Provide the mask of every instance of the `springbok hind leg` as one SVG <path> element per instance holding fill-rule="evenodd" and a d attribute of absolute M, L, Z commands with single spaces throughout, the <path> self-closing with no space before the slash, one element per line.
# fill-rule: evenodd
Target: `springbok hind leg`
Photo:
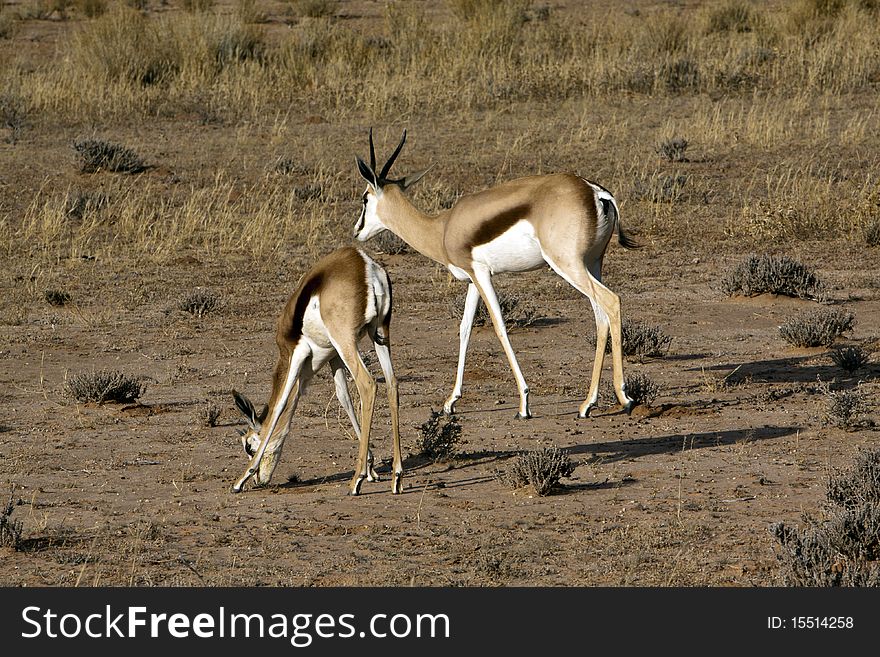
<path fill-rule="evenodd" d="M 356 341 L 350 340 L 343 344 L 333 344 L 337 351 L 352 375 L 359 394 L 361 407 L 360 420 L 361 429 L 357 462 L 349 490 L 349 495 L 358 495 L 363 481 L 368 475 L 368 465 L 369 443 L 377 385 L 364 364 L 357 350 Z"/>
<path fill-rule="evenodd" d="M 360 441 L 360 428 L 350 395 L 347 382 L 347 371 L 341 359 L 335 356 L 329 363 L 331 368 L 334 380 L 337 399 L 345 411 L 352 425 L 357 440 Z M 371 450 L 369 450 L 367 458 L 368 470 L 367 477 L 367 481 L 381 481 L 380 476 L 376 472 L 374 468 L 374 458 Z"/>
<path fill-rule="evenodd" d="M 402 481 L 403 474 L 402 457 L 399 429 L 399 406 L 398 383 L 393 370 L 390 352 L 388 326 L 386 325 L 373 339 L 375 349 L 385 379 L 392 425 L 393 453 L 392 476 L 392 494 L 400 494 L 403 488 Z"/>

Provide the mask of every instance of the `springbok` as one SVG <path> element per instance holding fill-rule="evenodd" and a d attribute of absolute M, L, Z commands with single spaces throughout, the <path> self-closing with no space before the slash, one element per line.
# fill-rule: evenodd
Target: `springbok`
<path fill-rule="evenodd" d="M 274 470 L 298 402 L 308 382 L 323 365 L 329 362 L 333 375 L 337 397 L 349 417 L 359 441 L 357 465 L 349 488 L 350 495 L 358 495 L 363 479 L 376 480 L 369 443 L 377 384 L 364 364 L 356 346 L 360 338 L 366 333 L 373 343 L 386 383 L 391 416 L 393 440 L 392 493 L 401 493 L 403 473 L 399 430 L 397 381 L 393 371 L 390 353 L 390 324 L 392 308 L 391 284 L 387 272 L 376 262 L 356 248 L 346 247 L 333 252 L 319 260 L 301 279 L 296 290 L 289 298 L 277 323 L 276 340 L 279 352 L 268 405 L 259 414 L 247 398 L 233 390 L 234 402 L 246 419 L 248 428 L 242 433 L 242 444 L 250 460 L 246 471 L 233 487 L 233 492 L 239 492 L 250 477 L 254 476 L 257 484 L 268 483 Z M 360 397 L 360 426 L 354 411 L 346 381 L 346 369 L 351 373 Z"/>
<path fill-rule="evenodd" d="M 460 329 L 460 347 L 455 385 L 443 408 L 450 415 L 461 396 L 466 352 L 479 299 L 485 303 L 517 384 L 520 399 L 517 417 L 529 419 L 529 390 L 513 351 L 492 280 L 494 273 L 530 271 L 547 265 L 592 302 L 597 328 L 596 353 L 588 398 L 579 407 L 578 416 L 587 417 L 598 401 L 598 389 L 609 328 L 611 332 L 614 391 L 621 405 L 630 413 L 634 402 L 626 394 L 622 364 L 620 298 L 600 281 L 605 250 L 614 231 L 624 248 L 638 247 L 621 229 L 617 204 L 611 193 L 600 185 L 572 174 L 537 175 L 516 179 L 460 198 L 452 208 L 431 217 L 414 207 L 403 192 L 423 177 L 427 170 L 397 179 L 387 177 L 405 142 L 407 131 L 381 170 L 377 172 L 373 137 L 370 129 L 370 166 L 357 156 L 358 171 L 368 184 L 363 196 L 363 208 L 353 233 L 358 241 L 366 241 L 384 229 L 390 230 L 419 252 L 446 267 L 457 279 L 469 282 Z"/>

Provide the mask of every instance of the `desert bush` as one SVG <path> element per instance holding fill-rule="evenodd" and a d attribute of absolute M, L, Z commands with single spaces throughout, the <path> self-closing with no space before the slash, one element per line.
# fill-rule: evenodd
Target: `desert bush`
<path fill-rule="evenodd" d="M 708 12 L 706 29 L 707 33 L 728 32 L 743 33 L 752 31 L 756 23 L 756 14 L 753 6 L 741 0 L 730 0 L 712 8 Z"/>
<path fill-rule="evenodd" d="M 127 403 L 135 401 L 143 394 L 145 387 L 143 382 L 129 377 L 122 372 L 104 369 L 96 371 L 86 372 L 73 375 L 66 380 L 66 394 L 75 400 L 82 403 L 94 402 L 100 404 L 107 402 Z"/>
<path fill-rule="evenodd" d="M 505 484 L 515 489 L 531 486 L 539 496 L 546 496 L 558 488 L 560 479 L 571 476 L 576 466 L 570 459 L 566 452 L 556 447 L 550 447 L 523 452 L 518 455 L 507 469 L 497 473 L 498 478 Z"/>
<path fill-rule="evenodd" d="M 523 301 L 516 295 L 507 292 L 495 290 L 504 322 L 507 327 L 524 327 L 531 326 L 540 316 L 536 309 L 527 301 Z M 474 319 L 473 326 L 492 326 L 492 320 L 487 308 L 480 297 Z M 452 318 L 461 319 L 465 308 L 466 294 L 454 298 L 449 304 L 449 313 Z"/>
<path fill-rule="evenodd" d="M 626 374 L 625 381 L 625 389 L 627 394 L 636 404 L 643 405 L 650 404 L 656 397 L 659 391 L 659 385 L 647 375 L 642 373 Z"/>
<path fill-rule="evenodd" d="M 684 174 L 676 174 L 668 175 L 660 173 L 655 173 L 650 175 L 637 178 L 632 181 L 632 188 L 630 196 L 635 200 L 643 200 L 655 203 L 677 203 L 685 200 L 686 196 L 685 187 L 689 178 Z"/>
<path fill-rule="evenodd" d="M 139 173 L 146 169 L 145 163 L 133 150 L 118 144 L 100 139 L 77 139 L 73 146 L 79 157 L 81 172 L 92 173 L 103 170 L 126 173 Z"/>
<path fill-rule="evenodd" d="M 852 330 L 855 320 L 854 315 L 836 308 L 823 308 L 816 310 L 804 312 L 786 322 L 779 327 L 779 333 L 788 343 L 794 346 L 807 348 L 811 347 L 830 346 L 836 338 L 845 332 Z"/>
<path fill-rule="evenodd" d="M 437 461 L 448 459 L 454 456 L 457 450 L 462 431 L 462 427 L 455 416 L 445 416 L 443 412 L 432 410 L 429 419 L 420 425 L 417 447 L 421 456 Z"/>
<path fill-rule="evenodd" d="M 211 10 L 215 4 L 215 0 L 182 0 L 182 6 L 187 10 L 193 12 L 205 12 Z"/>
<path fill-rule="evenodd" d="M 68 193 L 65 203 L 64 213 L 67 218 L 75 220 L 82 220 L 87 214 L 104 208 L 109 202 L 107 195 L 102 192 L 84 191 L 79 191 L 74 193 Z"/>
<path fill-rule="evenodd" d="M 24 128 L 27 114 L 24 101 L 20 96 L 8 92 L 0 94 L 0 124 L 10 132 L 5 139 L 8 142 L 13 144 L 17 142 Z M 0 37 L 2 37 L 2 14 L 0 14 Z"/>
<path fill-rule="evenodd" d="M 8 500 L 0 512 L 0 547 L 8 547 L 17 550 L 21 548 L 21 540 L 23 525 L 21 521 L 11 517 L 16 505 L 16 500 L 14 494 L 14 486 L 11 486 L 10 495 Z"/>
<path fill-rule="evenodd" d="M 660 357 L 666 354 L 673 338 L 665 333 L 659 325 L 651 325 L 645 322 L 623 319 L 621 325 L 621 347 L 624 355 L 630 357 Z M 611 338 L 606 345 L 606 354 L 611 352 Z"/>
<path fill-rule="evenodd" d="M 47 289 L 44 294 L 44 297 L 47 303 L 51 306 L 65 306 L 71 299 L 71 295 L 66 291 L 55 289 Z"/>
<path fill-rule="evenodd" d="M 195 316 L 201 318 L 205 315 L 219 308 L 221 300 L 218 294 L 210 290 L 199 287 L 194 290 L 183 295 L 178 302 L 178 308 Z"/>
<path fill-rule="evenodd" d="M 210 427 L 214 427 L 217 425 L 217 421 L 221 413 L 221 408 L 216 404 L 210 400 L 206 400 L 204 404 L 199 407 L 198 414 L 198 419 L 203 426 Z"/>
<path fill-rule="evenodd" d="M 292 5 L 298 15 L 311 18 L 325 18 L 335 15 L 337 8 L 337 0 L 293 0 Z"/>
<path fill-rule="evenodd" d="M 662 159 L 672 162 L 682 162 L 687 161 L 685 154 L 688 145 L 688 141 L 679 137 L 664 140 L 655 149 Z"/>
<path fill-rule="evenodd" d="M 722 278 L 721 285 L 724 292 L 730 296 L 737 294 L 745 296 L 753 296 L 766 293 L 810 299 L 820 299 L 824 296 L 822 284 L 815 272 L 798 262 L 786 256 L 766 255 L 754 255 L 753 253 Z"/>
<path fill-rule="evenodd" d="M 858 346 L 846 346 L 835 348 L 831 353 L 831 358 L 835 365 L 843 369 L 849 373 L 853 373 L 862 368 L 869 362 L 869 354 L 862 348 Z"/>
<path fill-rule="evenodd" d="M 844 429 L 848 429 L 858 426 L 862 421 L 869 408 L 866 396 L 861 386 L 850 389 L 831 391 L 829 385 L 825 384 L 824 389 L 827 402 L 827 406 L 824 420 L 826 424 Z"/>
<path fill-rule="evenodd" d="M 864 234 L 865 243 L 869 246 L 873 247 L 880 246 L 880 220 L 875 220 L 866 227 Z"/>
<path fill-rule="evenodd" d="M 661 65 L 660 70 L 659 77 L 665 85 L 667 91 L 673 94 L 695 89 L 699 86 L 700 80 L 700 72 L 699 67 L 695 61 L 689 57 L 683 57 L 674 60 L 665 62 Z"/>
<path fill-rule="evenodd" d="M 880 586 L 880 509 L 880 450 L 860 450 L 849 469 L 836 471 L 829 478 L 826 493 L 826 501 L 820 518 L 804 515 L 804 528 L 791 528 L 782 523 L 774 523 L 770 529 L 780 546 L 777 556 L 780 566 L 780 578 L 785 586 Z"/>
<path fill-rule="evenodd" d="M 106 0 L 74 0 L 74 4 L 78 11 L 82 13 L 82 15 L 88 18 L 95 18 L 102 15 L 106 12 L 107 8 Z"/>

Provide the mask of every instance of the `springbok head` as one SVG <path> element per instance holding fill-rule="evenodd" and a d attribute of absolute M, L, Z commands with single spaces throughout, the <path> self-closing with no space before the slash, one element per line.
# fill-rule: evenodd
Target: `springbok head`
<path fill-rule="evenodd" d="M 371 127 L 369 135 L 370 155 L 370 162 L 368 166 L 360 157 L 356 158 L 359 173 L 367 181 L 367 187 L 363 195 L 363 208 L 354 231 L 355 238 L 360 241 L 365 241 L 388 227 L 384 219 L 389 211 L 393 211 L 383 205 L 384 189 L 389 186 L 395 186 L 401 190 L 405 190 L 416 183 L 427 173 L 430 168 L 398 179 L 393 179 L 388 177 L 391 168 L 402 149 L 406 140 L 406 129 L 404 131 L 400 142 L 381 170 L 377 173 L 375 151 Z"/>
<path fill-rule="evenodd" d="M 234 400 L 236 406 L 245 418 L 247 425 L 247 429 L 240 430 L 241 443 L 248 458 L 252 457 L 256 452 L 259 447 L 260 441 L 260 431 L 268 413 L 268 406 L 266 406 L 258 413 L 250 400 L 233 389 L 232 393 Z"/>

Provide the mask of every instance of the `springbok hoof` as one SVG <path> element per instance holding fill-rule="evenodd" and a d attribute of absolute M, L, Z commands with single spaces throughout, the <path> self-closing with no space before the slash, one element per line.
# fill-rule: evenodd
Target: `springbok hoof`
<path fill-rule="evenodd" d="M 631 416 L 633 409 L 636 405 L 634 401 L 630 400 L 624 407 L 623 409 L 629 417 L 630 416 Z"/>
<path fill-rule="evenodd" d="M 590 413 L 596 406 L 591 404 L 586 407 L 583 411 L 578 411 L 578 418 L 582 419 L 590 417 Z"/>
<path fill-rule="evenodd" d="M 392 494 L 401 494 L 403 489 L 402 482 L 402 474 L 394 476 L 392 484 Z"/>
<path fill-rule="evenodd" d="M 525 415 L 518 411 L 514 417 L 516 419 L 523 419 L 527 420 L 532 418 L 531 412 L 527 412 Z"/>

